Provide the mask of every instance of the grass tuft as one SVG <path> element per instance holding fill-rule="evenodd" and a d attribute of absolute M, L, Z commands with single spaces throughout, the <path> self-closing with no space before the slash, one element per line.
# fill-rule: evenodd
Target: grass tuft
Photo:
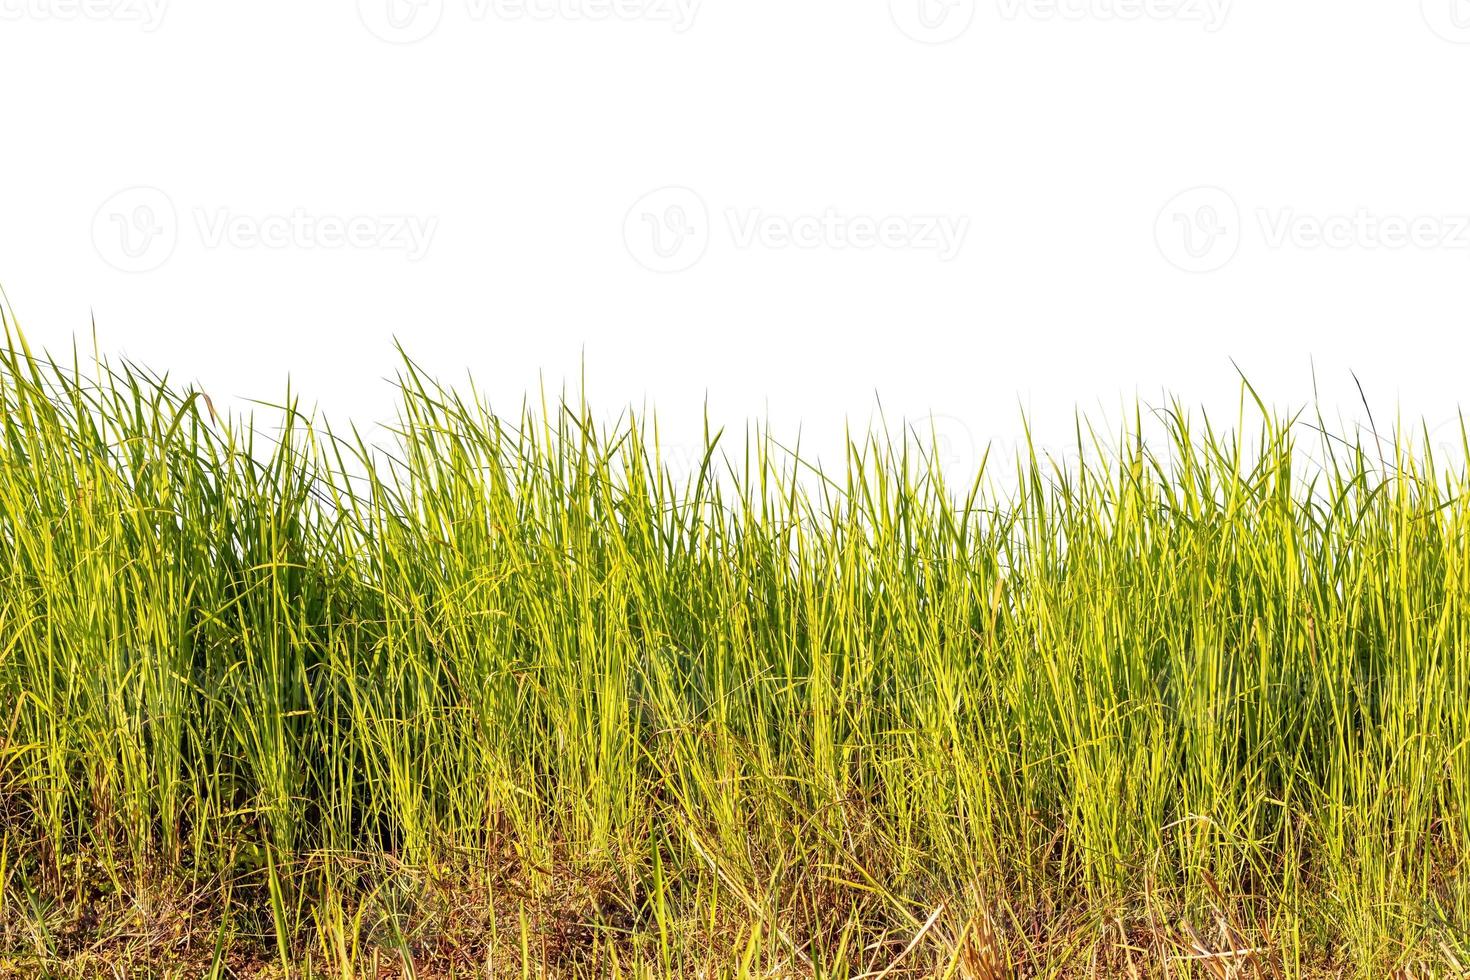
<path fill-rule="evenodd" d="M 1247 386 L 1228 428 L 1172 404 L 1108 435 L 1081 423 L 1069 465 L 1025 449 L 1001 475 L 947 473 L 922 432 L 854 438 L 835 467 L 796 457 L 765 434 L 708 436 L 700 467 L 681 479 L 662 460 L 653 420 L 629 413 L 609 425 L 575 400 L 501 416 L 480 395 L 439 385 L 405 357 L 397 422 L 381 435 L 334 428 L 287 397 L 264 422 L 219 412 L 204 394 L 133 364 L 35 355 L 8 319 L 0 391 L 0 975 L 1005 978 L 1023 976 L 1186 977 L 1459 976 L 1470 959 L 1470 472 L 1436 457 L 1427 434 L 1333 435 L 1318 417 L 1270 413 Z"/>

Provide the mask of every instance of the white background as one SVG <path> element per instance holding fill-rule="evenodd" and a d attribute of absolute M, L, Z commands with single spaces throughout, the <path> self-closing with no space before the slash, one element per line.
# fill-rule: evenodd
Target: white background
<path fill-rule="evenodd" d="M 1026 410 L 1047 442 L 1066 441 L 1074 407 L 1116 414 L 1134 396 L 1235 409 L 1235 359 L 1273 403 L 1296 406 L 1311 395 L 1313 363 L 1328 410 L 1356 416 L 1355 370 L 1378 412 L 1444 425 L 1465 391 L 1470 260 L 1470 2 L 1462 0 L 661 0 L 0 0 L 0 281 L 33 344 L 66 349 L 96 321 L 101 349 L 201 383 L 216 400 L 279 397 L 286 380 L 334 418 L 390 418 L 394 337 L 446 379 L 470 372 L 500 407 L 580 374 L 602 409 L 653 403 L 671 428 L 687 427 L 706 401 L 719 423 L 764 419 L 821 447 L 839 439 L 844 418 L 865 427 L 879 398 L 890 419 L 942 415 L 956 443 L 1014 440 Z M 928 246 L 934 217 L 965 229 L 955 254 Z"/>

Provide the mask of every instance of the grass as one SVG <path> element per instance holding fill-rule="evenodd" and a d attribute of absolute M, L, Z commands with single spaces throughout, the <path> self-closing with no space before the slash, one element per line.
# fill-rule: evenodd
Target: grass
<path fill-rule="evenodd" d="M 684 480 L 662 466 L 656 425 L 634 413 L 607 424 L 574 399 L 497 415 L 480 393 L 439 386 L 405 358 L 398 421 L 387 433 L 333 428 L 288 400 L 263 422 L 219 415 L 206 395 L 133 365 L 34 356 L 10 319 L 0 382 L 0 975 L 1001 978 L 1006 977 L 1459 976 L 1470 959 L 1470 472 L 1436 459 L 1426 434 L 1332 435 L 1316 416 L 1273 414 L 1244 387 L 1239 415 L 1224 429 L 1173 404 L 1105 435 L 1079 421 L 1075 461 L 1064 467 L 1033 451 L 950 483 L 923 431 L 875 432 L 822 469 L 763 434 L 708 433 L 703 462 Z"/>

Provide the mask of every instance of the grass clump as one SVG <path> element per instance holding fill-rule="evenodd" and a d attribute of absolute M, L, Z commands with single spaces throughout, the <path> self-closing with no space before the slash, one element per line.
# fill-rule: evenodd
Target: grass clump
<path fill-rule="evenodd" d="M 136 366 L 36 357 L 7 322 L 0 401 L 0 974 L 603 977 L 1452 976 L 1469 960 L 1470 472 L 1436 461 L 1427 437 L 1343 438 L 1244 396 L 1228 430 L 1171 405 L 1104 439 L 1079 424 L 1075 459 L 1065 466 L 1024 450 L 1002 476 L 944 473 L 921 430 L 853 438 L 844 459 L 821 469 L 757 431 L 737 441 L 715 431 L 687 479 L 670 475 L 652 421 L 633 413 L 606 424 L 574 400 L 498 415 L 480 394 L 437 385 L 405 359 L 398 420 L 383 437 L 334 428 L 287 401 L 266 424 L 218 415 L 206 395 Z"/>

